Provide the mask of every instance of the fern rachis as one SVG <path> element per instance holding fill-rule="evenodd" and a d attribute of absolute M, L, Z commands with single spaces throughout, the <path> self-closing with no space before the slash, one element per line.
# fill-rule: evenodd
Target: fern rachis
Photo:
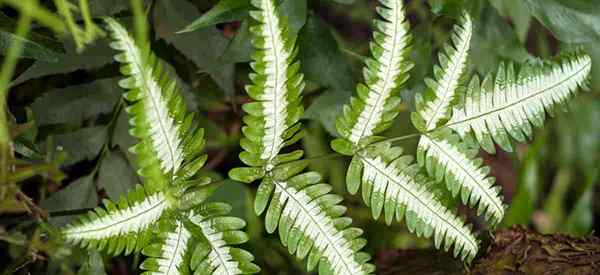
<path fill-rule="evenodd" d="M 538 127 L 543 126 L 545 111 L 550 112 L 555 105 L 566 101 L 576 88 L 584 84 L 591 70 L 591 60 L 589 56 L 576 54 L 578 55 L 564 57 L 557 63 L 553 62 L 548 64 L 526 64 L 517 75 L 512 64 L 505 67 L 501 65 L 494 82 L 489 76 L 479 86 L 479 80 L 474 78 L 465 96 L 464 106 L 456 107 L 452 117 L 447 126 L 453 129 L 463 137 L 472 130 L 479 142 L 486 151 L 493 152 L 492 139 L 504 149 L 510 151 L 512 148 L 508 139 L 507 133 L 518 141 L 523 141 L 532 134 L 530 123 Z"/>

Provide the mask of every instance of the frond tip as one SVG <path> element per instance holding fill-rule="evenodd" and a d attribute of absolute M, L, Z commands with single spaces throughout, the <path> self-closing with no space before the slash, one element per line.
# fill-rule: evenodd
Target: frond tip
<path fill-rule="evenodd" d="M 251 28 L 253 35 L 252 42 L 255 48 L 251 65 L 255 73 L 249 74 L 252 84 L 246 87 L 247 94 L 256 102 L 247 103 L 242 106 L 247 115 L 243 118 L 246 125 L 242 129 L 244 135 L 241 144 L 245 151 L 240 154 L 240 159 L 249 166 L 263 166 L 270 168 L 275 165 L 274 160 L 282 148 L 296 142 L 300 137 L 300 126 L 298 121 L 303 112 L 303 108 L 301 104 L 301 93 L 304 87 L 303 76 L 300 72 L 300 64 L 296 59 L 298 51 L 295 45 L 296 38 L 290 32 L 286 21 L 273 0 L 252 0 L 253 5 L 259 10 L 250 11 L 250 15 L 259 23 Z"/>
<path fill-rule="evenodd" d="M 388 143 L 384 143 L 375 147 L 370 147 L 354 157 L 348 171 L 347 182 L 349 192 L 356 193 L 361 185 L 363 199 L 367 205 L 371 207 L 373 216 L 377 219 L 383 211 L 386 223 L 390 225 L 394 218 L 399 221 L 405 218 L 406 225 L 411 232 L 416 232 L 418 236 L 433 237 L 437 249 L 443 242 L 446 251 L 454 244 L 454 255 L 469 262 L 474 258 L 478 250 L 478 242 L 464 222 L 447 209 L 427 186 L 429 185 L 428 179 L 419 173 L 418 165 L 412 164 L 412 156 L 402 156 L 402 149 L 398 147 L 393 147 Z"/>
<path fill-rule="evenodd" d="M 381 132 L 388 128 L 398 113 L 398 107 L 401 101 L 399 88 L 408 80 L 408 71 L 414 66 L 407 58 L 410 48 L 411 38 L 408 24 L 405 18 L 403 3 L 397 0 L 380 1 L 381 5 L 376 9 L 382 20 L 375 20 L 374 27 L 373 41 L 370 45 L 372 57 L 366 60 L 366 66 L 363 72 L 365 84 L 359 84 L 357 88 L 357 96 L 352 98 L 349 104 L 344 107 L 343 114 L 337 118 L 336 127 L 340 135 L 355 145 L 365 138 Z"/>
<path fill-rule="evenodd" d="M 542 127 L 545 119 L 545 112 L 553 113 L 555 105 L 564 103 L 577 89 L 584 84 L 591 70 L 591 59 L 588 55 L 576 54 L 570 55 L 558 62 L 551 62 L 543 64 L 525 64 L 517 74 L 512 63 L 505 66 L 501 64 L 494 80 L 491 76 L 486 77 L 481 85 L 478 78 L 473 78 L 466 93 L 463 106 L 454 109 L 452 117 L 447 126 L 454 130 L 463 138 L 472 130 L 476 138 L 484 149 L 492 154 L 495 150 L 492 139 L 503 149 L 507 151 L 513 151 L 508 135 L 520 142 L 524 142 L 526 138 L 532 136 L 532 124 L 537 127 Z"/>
<path fill-rule="evenodd" d="M 454 27 L 454 32 L 451 37 L 452 43 L 449 43 L 444 47 L 445 51 L 439 54 L 439 59 L 440 65 L 434 65 L 434 79 L 426 79 L 427 89 L 423 98 L 420 94 L 415 94 L 415 100 L 417 112 L 412 114 L 412 120 L 414 125 L 422 132 L 433 130 L 448 120 L 451 113 L 451 107 L 455 103 L 461 83 L 466 71 L 473 26 L 470 16 L 465 12 L 462 17 L 461 24 Z"/>
<path fill-rule="evenodd" d="M 320 183 L 321 176 L 315 172 L 308 172 L 286 179 L 264 178 L 259 188 L 256 200 L 258 213 L 263 212 L 271 197 L 266 216 L 266 225 L 267 231 L 273 233 L 278 226 L 281 243 L 286 246 L 291 254 L 295 254 L 300 259 L 308 258 L 307 269 L 311 270 L 318 264 L 320 274 L 369 274 L 374 271 L 374 266 L 367 263 L 371 257 L 366 253 L 358 251 L 366 244 L 366 240 L 359 238 L 362 233 L 360 229 L 349 227 L 351 219 L 342 216 L 347 208 L 338 204 L 343 200 L 339 195 L 329 194 L 332 188 L 329 184 Z"/>

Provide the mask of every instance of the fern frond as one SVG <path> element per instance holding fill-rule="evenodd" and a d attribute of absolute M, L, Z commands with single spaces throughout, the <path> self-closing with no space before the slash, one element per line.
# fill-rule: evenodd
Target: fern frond
<path fill-rule="evenodd" d="M 104 208 L 98 207 L 81 218 L 80 221 L 66 227 L 62 231 L 66 240 L 72 243 L 79 243 L 83 247 L 93 248 L 102 250 L 106 249 L 109 253 L 118 254 L 125 250 L 126 254 L 140 250 L 147 240 L 149 232 L 147 232 L 148 227 L 158 220 L 170 207 L 165 194 L 160 192 L 149 192 L 138 184 L 135 189 L 129 192 L 126 197 L 121 197 L 117 205 L 107 200 L 104 201 Z"/>
<path fill-rule="evenodd" d="M 164 181 L 168 173 L 176 173 L 181 166 L 184 159 L 182 144 L 182 135 L 180 125 L 185 119 L 185 106 L 183 101 L 176 89 L 176 81 L 169 79 L 168 73 L 163 73 L 163 67 L 147 46 L 143 48 L 138 46 L 122 25 L 112 18 L 107 18 L 106 22 L 115 41 L 111 43 L 111 47 L 121 52 L 114 59 L 123 64 L 120 72 L 129 77 L 119 82 L 120 86 L 129 90 L 124 97 L 133 104 L 126 110 L 132 116 L 130 123 L 133 128 L 131 133 L 142 141 L 132 148 L 138 155 L 138 159 L 141 175 L 155 181 Z"/>
<path fill-rule="evenodd" d="M 419 142 L 417 152 L 417 159 L 420 165 L 426 167 L 428 174 L 440 181 L 444 178 L 450 191 L 455 197 L 460 193 L 463 203 L 474 207 L 478 204 L 478 214 L 485 213 L 486 218 L 494 224 L 500 223 L 504 215 L 504 208 L 501 196 L 501 188 L 494 185 L 495 178 L 488 177 L 490 167 L 482 166 L 482 160 L 477 158 L 478 150 L 469 149 L 466 145 L 459 140 L 459 137 L 447 130 L 442 132 L 426 135 L 422 135 Z"/>
<path fill-rule="evenodd" d="M 432 130 L 438 127 L 441 123 L 445 122 L 450 118 L 451 108 L 455 101 L 458 89 L 466 70 L 468 54 L 473 27 L 470 16 L 465 12 L 461 20 L 461 24 L 454 27 L 454 31 L 451 37 L 452 43 L 448 43 L 444 48 L 444 52 L 440 53 L 439 58 L 440 66 L 434 65 L 434 79 L 426 79 L 426 84 L 428 88 L 424 97 L 419 94 L 415 94 L 415 99 L 417 112 L 413 113 L 412 118 L 413 123 L 419 130 L 423 132 Z"/>
<path fill-rule="evenodd" d="M 190 274 L 189 261 L 189 257 L 188 253 L 191 248 L 192 237 L 191 232 L 187 230 L 182 220 L 176 219 L 170 219 L 161 223 L 161 228 L 159 231 L 159 242 L 150 244 L 143 249 L 142 253 L 148 257 L 139 267 L 147 271 L 142 274 L 169 275 Z"/>
<path fill-rule="evenodd" d="M 190 221 L 199 228 L 198 243 L 191 258 L 191 268 L 198 274 L 221 274 L 225 275 L 246 274 L 252 274 L 260 272 L 260 268 L 252 262 L 254 258 L 251 253 L 239 248 L 231 246 L 244 243 L 248 240 L 247 234 L 240 230 L 245 226 L 245 222 L 238 218 L 224 216 L 230 212 L 231 208 L 228 204 L 222 203 L 207 203 L 196 208 L 196 211 L 190 214 Z"/>
<path fill-rule="evenodd" d="M 454 244 L 454 255 L 466 261 L 471 261 L 477 253 L 479 243 L 462 220 L 449 211 L 427 187 L 428 179 L 419 173 L 419 168 L 417 164 L 412 164 L 412 156 L 402 156 L 402 149 L 398 147 L 393 147 L 388 143 L 384 143 L 375 147 L 370 147 L 354 157 L 348 171 L 347 181 L 349 193 L 356 194 L 362 184 L 363 201 L 372 208 L 372 215 L 377 219 L 383 211 L 386 223 L 390 225 L 394 218 L 400 221 L 405 217 L 407 226 L 411 232 L 415 232 L 420 236 L 430 237 L 433 235 L 436 248 L 440 247 L 443 242 L 446 251 Z"/>
<path fill-rule="evenodd" d="M 357 88 L 357 96 L 352 98 L 349 105 L 344 106 L 343 113 L 338 118 L 336 123 L 337 129 L 340 135 L 355 145 L 363 138 L 382 132 L 390 126 L 392 121 L 398 115 L 398 107 L 401 101 L 399 88 L 408 78 L 408 72 L 414 65 L 406 59 L 410 49 L 411 37 L 409 33 L 409 26 L 403 10 L 403 1 L 397 0 L 380 0 L 381 6 L 376 9 L 383 20 L 375 20 L 373 39 L 370 45 L 373 57 L 366 60 L 366 66 L 363 72 L 365 84 L 359 84 Z"/>
<path fill-rule="evenodd" d="M 268 205 L 265 222 L 267 231 L 272 234 L 278 227 L 281 243 L 288 248 L 290 254 L 294 254 L 300 259 L 308 258 L 307 269 L 311 270 L 318 264 L 320 274 L 368 274 L 374 270 L 374 266 L 366 262 L 371 258 L 367 253 L 358 251 L 366 244 L 366 240 L 361 238 L 362 230 L 350 227 L 351 219 L 342 216 L 347 209 L 339 204 L 342 200 L 341 196 L 329 193 L 332 189 L 331 185 L 319 183 L 322 177 L 316 172 L 307 172 L 287 179 L 266 177 L 260 185 L 255 202 L 255 209 L 258 213 L 262 213 Z"/>
<path fill-rule="evenodd" d="M 509 135 L 521 143 L 531 136 L 532 130 L 530 123 L 537 127 L 541 127 L 545 119 L 545 111 L 552 113 L 555 105 L 565 103 L 578 87 L 584 85 L 591 69 L 591 57 L 581 54 L 576 54 L 567 57 L 560 61 L 547 64 L 526 64 L 517 74 L 512 63 L 505 66 L 501 64 L 494 80 L 490 76 L 486 77 L 481 85 L 477 76 L 472 80 L 466 93 L 463 106 L 454 109 L 452 117 L 447 126 L 453 129 L 463 138 L 472 130 L 477 140 L 486 151 L 491 153 L 495 152 L 493 140 L 504 150 L 511 151 L 512 147 L 509 139 Z"/>
<path fill-rule="evenodd" d="M 290 33 L 287 21 L 280 13 L 273 0 L 252 0 L 253 5 L 258 9 L 249 13 L 259 23 L 251 28 L 253 35 L 252 42 L 256 50 L 253 55 L 253 61 L 251 65 L 255 73 L 250 73 L 250 78 L 253 84 L 246 87 L 247 94 L 256 101 L 244 104 L 243 108 L 247 114 L 244 118 L 245 125 L 242 129 L 245 137 L 241 140 L 241 144 L 245 151 L 240 154 L 240 159 L 249 166 L 264 166 L 272 169 L 274 159 L 282 148 L 300 139 L 300 126 L 298 121 L 303 111 L 301 103 L 301 93 L 304 87 L 303 76 L 299 71 L 300 63 L 295 61 L 298 51 L 295 45 L 296 37 Z"/>

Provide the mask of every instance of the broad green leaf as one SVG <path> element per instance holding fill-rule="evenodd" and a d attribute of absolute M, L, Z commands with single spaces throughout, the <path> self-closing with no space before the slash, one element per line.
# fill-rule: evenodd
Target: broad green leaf
<path fill-rule="evenodd" d="M 43 35 L 36 32 L 32 32 L 25 38 L 15 35 L 14 32 L 16 28 L 16 22 L 11 18 L 0 12 L 0 54 L 5 55 L 13 40 L 17 39 L 22 40 L 23 46 L 22 51 L 20 56 L 24 58 L 28 58 L 36 60 L 41 60 L 47 62 L 55 62 L 58 60 L 58 56 L 62 51 L 62 45 L 57 41 L 49 37 Z"/>
<path fill-rule="evenodd" d="M 250 0 L 220 0 L 215 6 L 201 16 L 179 31 L 179 33 L 189 32 L 221 23 L 239 20 L 247 17 L 247 13 L 250 6 Z"/>
<path fill-rule="evenodd" d="M 96 188 L 93 181 L 93 175 L 88 175 L 70 183 L 60 191 L 53 193 L 47 198 L 41 201 L 40 206 L 44 209 L 50 211 L 60 211 L 73 210 L 85 208 L 91 208 L 96 206 L 98 202 Z M 66 225 L 70 221 L 77 216 L 63 216 L 61 217 L 50 217 L 50 223 L 56 226 Z"/>
<path fill-rule="evenodd" d="M 225 63 L 236 63 L 247 62 L 251 60 L 250 56 L 253 50 L 253 48 L 250 42 L 251 34 L 249 30 L 250 26 L 249 19 L 245 19 L 247 20 L 242 21 L 241 25 L 236 34 L 227 47 L 225 51 L 219 59 L 220 62 Z"/>
<path fill-rule="evenodd" d="M 110 49 L 106 40 L 100 40 L 93 44 L 86 46 L 86 49 L 80 54 L 77 53 L 75 44 L 71 42 L 65 42 L 65 53 L 57 56 L 57 62 L 48 62 L 40 60 L 35 63 L 15 79 L 11 84 L 11 86 L 20 84 L 28 80 L 50 75 L 69 73 L 80 69 L 84 70 L 98 68 L 112 62 L 113 50 Z"/>
<path fill-rule="evenodd" d="M 307 80 L 331 89 L 351 91 L 354 90 L 355 80 L 353 72 L 332 33 L 328 26 L 319 17 L 314 14 L 310 13 L 306 23 L 299 35 L 298 40 L 302 70 Z"/>
<path fill-rule="evenodd" d="M 580 0 L 524 0 L 529 8 L 530 12 L 561 41 L 569 43 L 582 43 L 596 41 L 600 41 L 600 6 L 596 1 Z"/>
<path fill-rule="evenodd" d="M 218 59 L 224 51 L 228 42 L 218 29 L 214 27 L 204 28 L 194 32 L 190 33 L 177 34 L 176 31 L 182 28 L 188 23 L 199 16 L 200 14 L 194 5 L 184 0 L 162 0 L 156 2 L 154 26 L 156 28 L 158 37 L 171 44 L 193 62 L 201 72 L 208 73 L 212 78 L 227 95 L 231 95 L 234 93 L 233 80 L 234 69 L 233 65 L 225 65 L 219 64 Z"/>
<path fill-rule="evenodd" d="M 72 132 L 55 136 L 56 145 L 60 147 L 63 150 L 67 152 L 68 156 L 64 164 L 69 165 L 76 163 L 83 160 L 92 160 L 97 156 L 106 142 L 107 134 L 107 128 L 104 126 L 95 126 L 93 127 L 83 128 L 79 130 Z"/>
<path fill-rule="evenodd" d="M 111 112 L 121 96 L 122 90 L 118 85 L 118 79 L 114 78 L 99 80 L 86 84 L 72 86 L 62 89 L 53 90 L 36 99 L 32 105 L 33 112 L 37 125 L 43 125 L 82 121 L 99 114 L 106 114 Z"/>
<path fill-rule="evenodd" d="M 529 29 L 531 21 L 531 15 L 528 10 L 527 6 L 524 1 L 518 0 L 489 0 L 491 5 L 497 9 L 501 16 L 505 17 L 509 17 L 514 25 L 515 30 L 521 43 L 525 43 Z"/>
<path fill-rule="evenodd" d="M 132 168 L 123 154 L 119 151 L 112 151 L 109 155 L 102 160 L 97 180 L 99 188 L 104 188 L 109 198 L 114 201 L 118 201 L 119 197 L 126 194 L 128 190 L 132 189 L 139 181 L 139 180 L 135 172 Z"/>
<path fill-rule="evenodd" d="M 479 19 L 474 23 L 475 31 L 473 37 L 470 57 L 475 68 L 479 73 L 484 74 L 496 70 L 499 62 L 505 60 L 509 60 L 517 62 L 524 62 L 532 57 L 521 44 L 518 39 L 517 35 L 505 19 L 502 18 L 494 8 L 487 6 L 480 12 Z"/>
<path fill-rule="evenodd" d="M 348 90 L 327 90 L 317 97 L 307 109 L 303 117 L 309 119 L 313 119 L 319 121 L 332 136 L 339 136 L 336 129 L 335 124 L 336 118 L 342 110 L 344 103 L 346 103 L 351 96 L 351 92 Z"/>
<path fill-rule="evenodd" d="M 593 230 L 594 220 L 594 192 L 598 179 L 599 169 L 596 167 L 596 173 L 588 178 L 583 192 L 579 197 L 576 202 L 566 221 L 566 231 L 570 234 L 579 235 L 581 236 L 589 234 Z"/>

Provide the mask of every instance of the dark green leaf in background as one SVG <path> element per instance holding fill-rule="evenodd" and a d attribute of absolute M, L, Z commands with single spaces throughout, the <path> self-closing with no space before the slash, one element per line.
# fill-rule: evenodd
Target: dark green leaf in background
<path fill-rule="evenodd" d="M 119 79 L 113 78 L 109 79 L 98 80 L 87 84 L 72 86 L 62 89 L 53 90 L 36 99 L 32 105 L 33 113 L 37 124 L 42 125 L 81 121 L 99 114 L 105 114 L 110 113 L 119 99 L 122 93 L 122 89 L 118 85 Z"/>
<path fill-rule="evenodd" d="M 233 65 L 224 65 L 219 63 L 218 59 L 222 54 L 227 45 L 228 41 L 216 27 L 208 27 L 189 33 L 177 34 L 176 32 L 193 20 L 201 16 L 195 5 L 183 0 L 162 0 L 156 2 L 155 17 L 155 27 L 158 36 L 171 44 L 193 62 L 199 68 L 200 72 L 208 73 L 227 95 L 232 95 L 234 91 L 233 83 L 234 71 Z"/>
<path fill-rule="evenodd" d="M 327 90 L 317 97 L 307 109 L 303 117 L 307 119 L 311 119 L 319 121 L 332 136 L 339 136 L 335 126 L 336 116 L 342 111 L 343 105 L 348 101 L 352 94 L 352 92 L 347 90 Z"/>
<path fill-rule="evenodd" d="M 119 197 L 126 194 L 128 190 L 132 189 L 139 181 L 134 170 L 132 168 L 123 154 L 119 151 L 112 151 L 107 157 L 103 159 L 99 170 L 98 179 L 98 187 L 104 189 L 111 200 L 118 201 Z"/>
<path fill-rule="evenodd" d="M 63 150 L 67 152 L 68 156 L 64 164 L 69 165 L 76 163 L 83 160 L 92 160 L 98 155 L 103 146 L 106 142 L 107 134 L 107 128 L 104 126 L 95 126 L 93 127 L 83 128 L 73 132 L 57 135 L 55 137 L 56 145 L 62 147 Z"/>
<path fill-rule="evenodd" d="M 514 26 L 516 32 L 521 43 L 525 43 L 529 29 L 531 21 L 531 15 L 526 4 L 521 0 L 489 0 L 490 4 L 497 9 L 501 16 L 510 18 Z"/>
<path fill-rule="evenodd" d="M 11 86 L 20 84 L 28 80 L 45 76 L 68 73 L 81 69 L 91 69 L 98 68 L 112 62 L 114 53 L 108 46 L 107 40 L 100 40 L 95 43 L 86 47 L 86 49 L 81 53 L 77 53 L 74 43 L 70 42 L 65 42 L 65 53 L 57 55 L 57 62 L 48 62 L 40 60 L 35 63 L 22 74 L 17 77 L 11 84 Z"/>
<path fill-rule="evenodd" d="M 27 38 L 23 38 L 15 35 L 14 31 L 16 27 L 16 22 L 11 18 L 0 12 L 0 55 L 5 55 L 11 43 L 14 39 L 22 40 L 23 46 L 21 57 L 44 61 L 47 62 L 56 62 L 60 53 L 62 52 L 62 44 L 59 42 L 51 38 L 38 33 L 34 31 L 29 34 Z"/>
<path fill-rule="evenodd" d="M 96 188 L 93 182 L 93 175 L 89 175 L 81 178 L 68 184 L 66 187 L 59 191 L 51 194 L 48 198 L 41 201 L 41 207 L 46 210 L 51 211 L 61 211 L 72 210 L 95 207 L 98 202 Z M 56 226 L 63 226 L 77 216 L 62 216 L 60 217 L 51 217 L 49 221 L 52 224 Z"/>
<path fill-rule="evenodd" d="M 301 32 L 298 41 L 300 52 L 299 56 L 301 61 L 302 71 L 308 81 L 314 82 L 325 87 L 340 90 L 352 91 L 356 83 L 354 78 L 352 69 L 339 47 L 328 26 L 317 16 L 311 13 L 308 17 L 307 23 Z M 346 103 L 342 101 L 340 104 Z"/>
<path fill-rule="evenodd" d="M 92 250 L 87 252 L 87 258 L 84 262 L 82 266 L 79 270 L 77 274 L 80 275 L 105 275 L 106 273 L 102 257 L 100 253 Z"/>
<path fill-rule="evenodd" d="M 597 1 L 581 0 L 526 0 L 524 1 L 535 18 L 546 27 L 561 41 L 571 43 L 583 43 L 595 41 L 600 41 L 600 6 Z"/>
<path fill-rule="evenodd" d="M 210 10 L 179 31 L 180 32 L 191 32 L 203 28 L 221 23 L 229 22 L 243 19 L 247 17 L 249 6 L 250 8 L 250 0 L 221 0 Z"/>

